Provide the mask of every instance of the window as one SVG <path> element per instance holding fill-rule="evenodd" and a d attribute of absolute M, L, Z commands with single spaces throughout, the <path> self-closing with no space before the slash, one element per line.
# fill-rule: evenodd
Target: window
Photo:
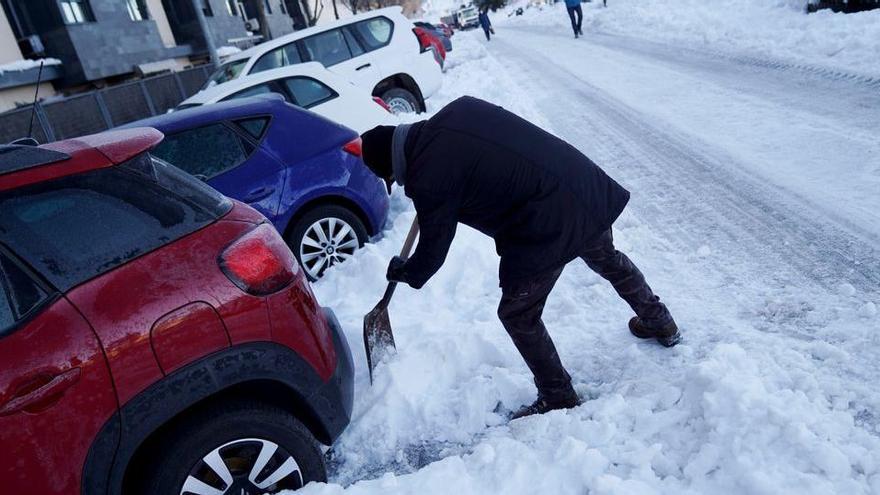
<path fill-rule="evenodd" d="M 11 258 L 0 251 L 0 335 L 13 326 L 15 322 L 21 321 L 31 315 L 37 307 L 47 299 L 47 292 L 19 265 Z"/>
<path fill-rule="evenodd" d="M 279 2 L 279 6 L 282 13 L 287 14 L 288 14 L 288 11 L 285 2 L 285 0 L 280 0 Z"/>
<path fill-rule="evenodd" d="M 302 62 L 300 55 L 294 43 L 290 43 L 269 52 L 260 57 L 251 69 L 250 74 L 256 73 Z"/>
<path fill-rule="evenodd" d="M 77 24 L 89 22 L 93 22 L 95 20 L 91 9 L 88 0 L 63 0 L 60 2 L 62 14 L 65 24 Z"/>
<path fill-rule="evenodd" d="M 203 11 L 204 16 L 208 17 L 212 17 L 214 15 L 210 4 L 210 0 L 201 0 L 202 11 Z"/>
<path fill-rule="evenodd" d="M 353 27 L 356 32 L 364 43 L 365 47 L 368 51 L 374 50 L 382 47 L 386 45 L 390 42 L 393 31 L 393 23 L 388 19 L 384 17 L 379 17 L 355 23 Z"/>
<path fill-rule="evenodd" d="M 259 95 L 272 93 L 275 90 L 268 84 L 260 84 L 240 91 L 224 98 L 222 101 L 225 101 Z"/>
<path fill-rule="evenodd" d="M 231 208 L 231 202 L 208 186 L 175 168 L 144 153 L 122 165 L 68 176 L 0 193 L 0 242 L 8 246 L 59 290 L 63 292 L 81 283 L 197 230 L 216 220 Z"/>
<path fill-rule="evenodd" d="M 244 162 L 253 150 L 252 146 L 244 143 L 240 137 L 230 128 L 222 124 L 213 124 L 207 126 L 185 131 L 169 136 L 153 151 L 154 155 L 182 169 L 192 175 L 204 179 L 209 179 L 233 168 Z"/>
<path fill-rule="evenodd" d="M 16 319 L 13 314 L 10 299 L 4 284 L 0 284 L 0 335 L 1 335 L 13 327 L 16 321 Z"/>
<path fill-rule="evenodd" d="M 288 90 L 293 96 L 297 105 L 304 108 L 310 108 L 336 97 L 337 93 L 322 83 L 312 78 L 300 77 L 285 79 L 284 83 Z"/>
<path fill-rule="evenodd" d="M 260 140 L 268 127 L 269 121 L 269 117 L 256 117 L 258 118 L 253 118 L 236 121 L 236 124 L 249 134 L 249 135 L 255 139 Z"/>
<path fill-rule="evenodd" d="M 141 21 L 149 19 L 149 13 L 146 5 L 144 0 L 126 0 L 126 3 L 129 15 L 132 21 Z"/>
<path fill-rule="evenodd" d="M 306 38 L 302 40 L 303 45 L 310 61 L 317 61 L 328 67 L 352 58 L 340 29 L 335 29 Z"/>
<path fill-rule="evenodd" d="M 268 14 L 272 14 L 272 8 L 269 0 L 264 0 L 265 9 L 265 13 Z"/>
<path fill-rule="evenodd" d="M 226 7 L 228 12 L 230 16 L 238 16 L 239 12 L 236 0 L 226 0 Z"/>
<path fill-rule="evenodd" d="M 239 76 L 246 65 L 249 59 L 243 59 L 229 62 L 221 65 L 219 69 L 212 74 L 205 85 L 203 89 L 235 79 Z"/>
<path fill-rule="evenodd" d="M 350 30 L 350 26 L 347 26 L 342 29 L 345 39 L 352 54 L 352 56 L 356 57 L 365 53 L 364 49 L 357 40 Z"/>

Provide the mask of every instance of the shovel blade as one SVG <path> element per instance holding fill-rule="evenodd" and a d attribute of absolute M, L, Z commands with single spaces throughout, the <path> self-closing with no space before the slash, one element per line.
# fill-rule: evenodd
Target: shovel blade
<path fill-rule="evenodd" d="M 371 385 L 373 381 L 373 371 L 376 365 L 388 354 L 396 350 L 395 344 L 390 322 L 387 305 L 380 304 L 364 317 L 364 328 L 363 335 L 370 376 Z"/>

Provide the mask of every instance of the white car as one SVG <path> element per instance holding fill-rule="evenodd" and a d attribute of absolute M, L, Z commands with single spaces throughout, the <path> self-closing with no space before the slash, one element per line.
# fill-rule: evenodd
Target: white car
<path fill-rule="evenodd" d="M 439 89 L 442 79 L 440 63 L 431 46 L 424 46 L 413 31 L 414 25 L 402 15 L 400 7 L 390 7 L 357 15 L 341 20 L 295 32 L 264 43 L 229 57 L 209 79 L 205 87 L 225 83 L 240 77 L 295 64 L 312 61 L 319 62 L 384 100 L 394 113 L 426 111 L 425 101 Z"/>
<path fill-rule="evenodd" d="M 368 92 L 325 68 L 321 64 L 310 62 L 260 72 L 254 75 L 239 78 L 201 91 L 181 103 L 176 109 L 180 109 L 262 94 L 277 93 L 281 95 L 289 102 L 353 129 L 360 134 L 378 125 L 397 123 L 388 106 L 380 98 L 371 96 Z"/>

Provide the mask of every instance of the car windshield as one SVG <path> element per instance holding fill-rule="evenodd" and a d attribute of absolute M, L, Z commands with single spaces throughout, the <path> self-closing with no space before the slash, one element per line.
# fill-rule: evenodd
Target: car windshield
<path fill-rule="evenodd" d="M 220 66 L 220 68 L 211 75 L 203 89 L 227 82 L 237 78 L 241 73 L 247 63 L 248 59 L 243 59 L 229 62 Z"/>

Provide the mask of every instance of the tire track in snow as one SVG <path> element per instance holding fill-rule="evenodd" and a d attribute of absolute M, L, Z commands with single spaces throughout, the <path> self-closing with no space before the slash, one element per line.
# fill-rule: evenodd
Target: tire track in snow
<path fill-rule="evenodd" d="M 555 88 L 550 95 L 537 101 L 555 129 L 625 184 L 638 184 L 629 208 L 663 244 L 657 248 L 685 254 L 704 244 L 712 247 L 713 256 L 701 264 L 707 273 L 714 273 L 723 290 L 747 300 L 741 317 L 765 334 L 763 338 L 743 332 L 735 337 L 773 345 L 792 346 L 809 356 L 817 340 L 847 351 L 848 359 L 842 363 L 816 361 L 816 373 L 830 374 L 827 390 L 845 386 L 856 394 L 849 407 L 854 415 L 871 434 L 880 435 L 880 403 L 870 385 L 880 377 L 880 368 L 871 350 L 876 344 L 868 332 L 836 321 L 841 283 L 849 283 L 868 298 L 880 298 L 880 251 L 864 238 L 870 234 L 855 235 L 789 192 L 746 174 L 731 155 L 634 110 L 555 62 L 551 55 L 496 37 L 499 56 L 534 94 L 545 94 L 548 84 Z M 753 305 L 763 298 L 766 302 L 763 307 Z"/>

